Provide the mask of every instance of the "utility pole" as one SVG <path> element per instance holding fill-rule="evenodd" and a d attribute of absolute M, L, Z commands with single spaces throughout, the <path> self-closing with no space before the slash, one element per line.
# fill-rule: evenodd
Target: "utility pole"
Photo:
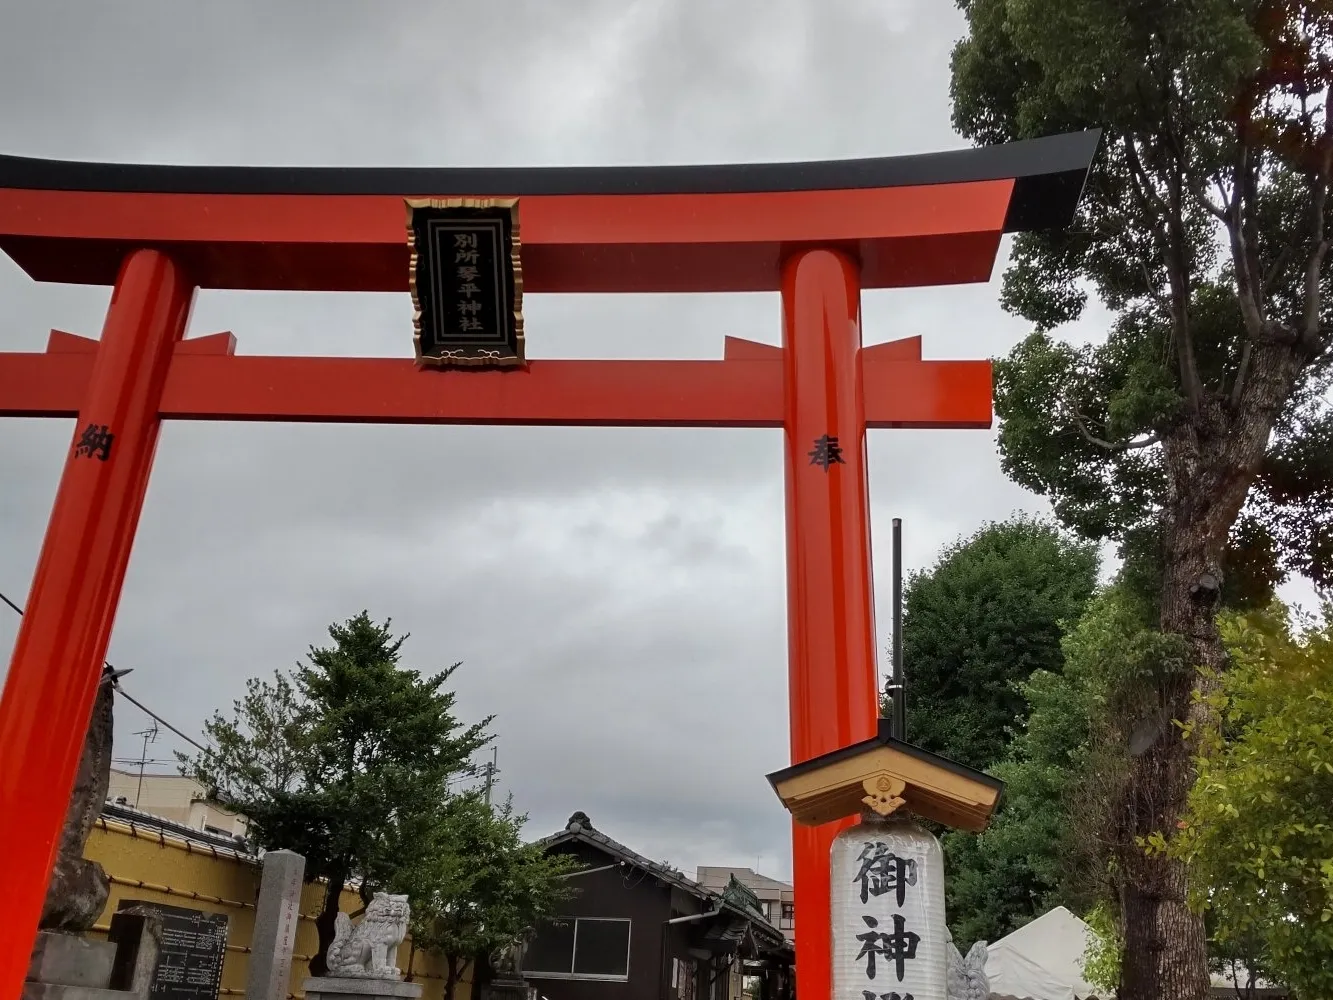
<path fill-rule="evenodd" d="M 139 762 L 139 774 L 134 809 L 139 809 L 140 800 L 147 757 L 147 747 L 157 739 L 159 732 L 155 719 L 150 728 L 132 735 L 143 737 L 143 745 Z"/>
<path fill-rule="evenodd" d="M 486 767 L 485 790 L 485 800 L 487 805 L 490 806 L 492 799 L 492 792 L 493 784 L 498 762 L 498 748 L 493 748 L 493 757 L 492 761 L 487 763 Z"/>

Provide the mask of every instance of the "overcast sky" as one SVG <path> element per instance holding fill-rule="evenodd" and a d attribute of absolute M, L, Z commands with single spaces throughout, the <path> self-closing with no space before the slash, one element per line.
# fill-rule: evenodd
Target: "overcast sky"
<path fill-rule="evenodd" d="M 110 649 L 111 662 L 134 670 L 125 688 L 187 733 L 242 692 L 246 677 L 292 666 L 329 623 L 366 609 L 410 634 L 405 660 L 428 672 L 458 661 L 459 708 L 468 720 L 495 713 L 502 781 L 537 836 L 557 829 L 579 808 L 612 837 L 691 872 L 697 864 L 736 864 L 790 876 L 788 818 L 762 776 L 788 762 L 781 433 L 777 431 L 371 427 L 171 424 L 164 431 Z M 949 129 L 948 57 L 963 20 L 947 0 L 499 0 L 482 3 L 71 2 L 0 0 L 0 152 L 67 159 L 245 165 L 533 165 L 740 162 L 905 154 L 964 145 Z M 908 568 L 928 565 L 942 545 L 989 519 L 1043 506 L 1003 478 L 990 432 L 873 431 L 869 443 L 880 631 L 887 642 L 889 519 L 904 517 Z M 724 334 L 776 343 L 780 316 L 777 295 L 527 297 L 528 354 L 535 358 L 720 358 Z M 201 292 L 190 333 L 234 331 L 242 354 L 411 356 L 409 296 Z M 866 343 L 922 334 L 928 358 L 1002 355 L 1027 331 L 999 309 L 997 284 L 865 294 Z M 0 591 L 24 601 L 73 424 L 8 420 L 0 444 Z M 97 336 L 109 290 L 36 284 L 0 256 L 0 350 L 40 350 L 51 327 Z M 117 756 L 137 758 L 146 717 L 123 701 L 117 711 Z M 18 617 L 0 608 L 0 671 L 8 661 Z M 164 760 L 182 743 L 165 732 L 149 755 Z"/>

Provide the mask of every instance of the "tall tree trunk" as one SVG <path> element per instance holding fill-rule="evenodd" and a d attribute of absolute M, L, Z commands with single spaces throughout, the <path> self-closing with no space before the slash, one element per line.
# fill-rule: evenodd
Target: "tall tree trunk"
<path fill-rule="evenodd" d="M 327 953 L 334 937 L 336 921 L 340 908 L 341 895 L 345 885 L 347 874 L 345 868 L 337 867 L 329 873 L 323 907 L 315 922 L 318 938 L 318 948 L 309 965 L 311 976 L 321 976 L 327 973 Z"/>
<path fill-rule="evenodd" d="M 1164 527 L 1164 570 L 1160 598 L 1161 631 L 1182 636 L 1191 658 L 1185 670 L 1164 677 L 1157 695 L 1166 719 L 1212 724 L 1191 694 L 1216 687 L 1227 660 L 1216 620 L 1224 575 L 1223 562 L 1229 535 L 1264 456 L 1279 411 L 1296 386 L 1305 362 L 1294 348 L 1273 344 L 1255 348 L 1245 390 L 1234 412 L 1227 412 L 1219 400 L 1207 401 L 1198 417 L 1180 427 L 1163 442 L 1163 458 L 1170 484 Z M 1118 851 L 1125 947 L 1119 1000 L 1203 1000 L 1210 992 L 1204 921 L 1187 906 L 1188 873 L 1182 864 L 1159 855 L 1147 856 L 1137 842 L 1155 832 L 1170 836 L 1184 811 L 1194 777 L 1192 753 L 1176 725 L 1165 726 L 1154 744 L 1131 762 L 1126 814 Z"/>
<path fill-rule="evenodd" d="M 443 1000 L 454 1000 L 455 991 L 460 978 L 461 959 L 449 955 L 446 959 L 446 976 L 443 994 Z"/>

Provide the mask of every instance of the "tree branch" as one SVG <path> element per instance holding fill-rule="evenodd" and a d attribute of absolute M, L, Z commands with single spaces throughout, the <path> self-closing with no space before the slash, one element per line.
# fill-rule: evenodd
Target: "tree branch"
<path fill-rule="evenodd" d="M 1137 252 L 1135 255 L 1140 265 L 1146 288 L 1150 298 L 1162 309 L 1169 312 L 1169 303 L 1152 278 L 1148 263 Z"/>
<path fill-rule="evenodd" d="M 1109 452 L 1117 453 L 1146 448 L 1158 443 L 1161 439 L 1161 434 L 1153 434 L 1142 440 L 1122 442 L 1113 442 L 1107 441 L 1092 434 L 1088 429 L 1085 422 L 1086 418 L 1076 409 L 1071 411 L 1074 422 L 1081 434 L 1088 442 Z"/>
<path fill-rule="evenodd" d="M 1171 289 L 1171 318 L 1175 337 L 1180 375 L 1191 413 L 1197 416 L 1201 412 L 1203 391 L 1193 347 L 1189 308 L 1192 297 L 1188 253 L 1188 241 L 1183 222 L 1184 207 L 1183 190 L 1185 179 L 1183 170 L 1178 169 L 1168 182 L 1171 212 L 1166 218 L 1168 237 L 1168 253 L 1166 259 Z"/>
<path fill-rule="evenodd" d="M 1226 210 L 1223 203 L 1211 200 L 1206 193 L 1207 182 L 1196 177 L 1190 172 L 1190 180 L 1191 192 L 1200 205 L 1213 217 L 1225 223 L 1227 217 Z M 1213 182 L 1225 196 L 1225 190 L 1217 178 L 1211 178 Z"/>
<path fill-rule="evenodd" d="M 1319 141 L 1323 148 L 1314 172 L 1311 210 L 1313 227 L 1310 253 L 1307 260 L 1304 284 L 1304 304 L 1300 340 L 1307 349 L 1318 349 L 1320 345 L 1321 281 L 1323 264 L 1329 250 L 1329 243 L 1325 221 L 1329 189 L 1333 181 L 1333 86 L 1326 95 L 1324 132 Z"/>
<path fill-rule="evenodd" d="M 1170 191 L 1170 205 L 1156 189 L 1151 176 L 1146 170 L 1131 139 L 1127 135 L 1122 137 L 1133 190 L 1144 208 L 1154 207 L 1161 217 L 1164 233 L 1153 230 L 1160 243 L 1171 289 L 1171 300 L 1166 305 L 1171 320 L 1181 381 L 1191 412 L 1197 414 L 1202 406 L 1202 388 L 1195 361 L 1189 326 L 1189 276 L 1185 256 L 1187 252 L 1186 241 L 1180 216 L 1182 207 L 1179 189 L 1183 171 L 1177 163 L 1176 188 Z"/>
<path fill-rule="evenodd" d="M 1263 291 L 1265 298 L 1272 291 L 1282 271 L 1290 261 L 1295 249 L 1293 243 L 1287 243 L 1275 258 L 1264 278 Z"/>
<path fill-rule="evenodd" d="M 1122 136 L 1127 162 L 1130 168 L 1130 176 L 1136 193 L 1145 207 L 1152 206 L 1165 220 L 1169 211 L 1165 201 L 1156 189 L 1151 177 L 1144 167 L 1132 140 L 1127 134 Z"/>
<path fill-rule="evenodd" d="M 1244 237 L 1247 271 L 1252 290 L 1256 296 L 1256 305 L 1262 314 L 1266 302 L 1262 287 L 1262 270 L 1259 258 L 1258 205 L 1259 195 L 1258 190 L 1260 165 L 1255 158 L 1255 154 L 1251 150 L 1245 161 L 1245 167 L 1239 179 L 1242 196 L 1238 203 L 1237 218 Z"/>
<path fill-rule="evenodd" d="M 1233 410 L 1238 406 L 1248 373 L 1254 341 L 1247 339 L 1243 343 L 1235 381 L 1230 396 L 1230 405 Z"/>
<path fill-rule="evenodd" d="M 1259 340 L 1263 336 L 1265 325 L 1262 310 L 1261 289 L 1257 287 L 1256 276 L 1251 269 L 1251 255 L 1246 245 L 1246 236 L 1243 218 L 1243 203 L 1249 166 L 1250 150 L 1242 140 L 1238 147 L 1233 188 L 1225 222 L 1228 233 L 1234 267 L 1236 271 L 1238 302 L 1248 335 L 1252 340 Z"/>

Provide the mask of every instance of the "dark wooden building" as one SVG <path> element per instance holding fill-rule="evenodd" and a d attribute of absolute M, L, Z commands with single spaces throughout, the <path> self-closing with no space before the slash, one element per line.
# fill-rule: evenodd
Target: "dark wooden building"
<path fill-rule="evenodd" d="M 765 920 L 753 892 L 734 880 L 721 892 L 711 891 L 668 866 L 649 860 L 594 828 L 585 813 L 575 813 L 564 830 L 542 841 L 547 851 L 573 855 L 582 867 L 571 876 L 578 890 L 559 920 L 538 928 L 522 955 L 522 975 L 540 1000 L 740 1000 L 746 980 L 758 988 L 760 1000 L 791 1000 L 793 948 L 780 931 Z"/>

